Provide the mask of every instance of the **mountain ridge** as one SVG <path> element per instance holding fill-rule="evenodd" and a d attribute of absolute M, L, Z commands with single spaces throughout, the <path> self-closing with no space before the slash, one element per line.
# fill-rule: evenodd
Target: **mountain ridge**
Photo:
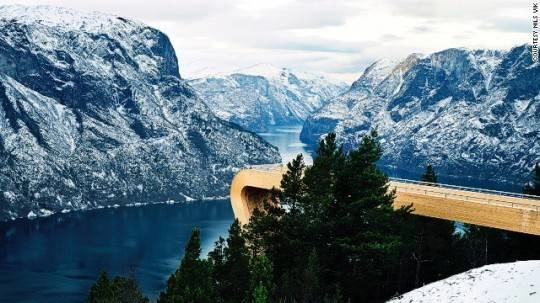
<path fill-rule="evenodd" d="M 340 93 L 344 90 L 344 84 L 338 81 L 334 82 L 329 80 L 325 77 L 312 73 L 298 72 L 288 68 L 282 68 L 267 64 L 256 64 L 227 73 L 191 80 L 190 84 L 194 87 L 218 117 L 236 123 L 249 130 L 259 132 L 267 130 L 270 125 L 282 125 L 301 124 L 307 115 L 323 105 L 326 101 Z"/>
<path fill-rule="evenodd" d="M 180 201 L 227 195 L 229 183 L 236 171 L 246 165 L 281 162 L 278 151 L 256 135 L 215 117 L 189 84 L 181 78 L 176 54 L 167 36 L 154 28 L 117 16 L 46 6 L 17 6 L 3 6 L 0 12 L 0 164 L 0 220 L 69 210 L 93 208 L 119 204 L 144 203 L 172 200 Z"/>
<path fill-rule="evenodd" d="M 314 144 L 326 133 L 334 131 L 347 150 L 357 145 L 366 131 L 378 128 L 385 151 L 381 163 L 390 172 L 400 168 L 406 172 L 396 174 L 408 177 L 420 174 L 424 165 L 431 162 L 443 176 L 508 183 L 515 190 L 528 179 L 528 174 L 536 161 L 540 160 L 540 138 L 534 126 L 540 124 L 540 85 L 537 80 L 540 70 L 538 63 L 531 63 L 529 46 L 521 45 L 507 51 L 491 50 L 471 50 L 463 48 L 453 48 L 423 56 L 413 55 L 389 65 L 370 66 L 347 92 L 329 102 L 306 120 L 300 137 L 305 143 Z M 370 77 L 373 70 L 381 71 L 376 77 Z"/>

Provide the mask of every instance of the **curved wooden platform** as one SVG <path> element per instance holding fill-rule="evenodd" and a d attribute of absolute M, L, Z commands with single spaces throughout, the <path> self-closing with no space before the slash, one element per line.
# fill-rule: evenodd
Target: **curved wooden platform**
<path fill-rule="evenodd" d="M 540 198 L 524 195 L 438 184 L 428 184 L 411 180 L 391 179 L 388 189 L 396 191 L 396 197 L 394 201 L 394 208 L 413 204 L 413 214 L 473 224 L 536 235 L 540 235 Z M 264 199 L 268 197 L 272 187 L 279 188 L 282 176 L 286 169 L 281 165 L 264 165 L 241 170 L 234 178 L 231 185 L 231 201 L 235 217 L 243 224 L 247 224 L 254 209 L 261 206 Z"/>

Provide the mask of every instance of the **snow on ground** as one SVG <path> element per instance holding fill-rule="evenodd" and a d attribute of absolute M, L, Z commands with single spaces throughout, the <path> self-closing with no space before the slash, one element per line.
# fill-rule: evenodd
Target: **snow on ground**
<path fill-rule="evenodd" d="M 488 265 L 461 273 L 440 281 L 429 284 L 389 301 L 392 303 L 421 303 L 436 302 L 440 303 L 449 302 L 455 303 L 486 302 L 494 303 L 505 302 L 533 303 L 540 302 L 540 261 L 522 261 L 520 262 Z"/>

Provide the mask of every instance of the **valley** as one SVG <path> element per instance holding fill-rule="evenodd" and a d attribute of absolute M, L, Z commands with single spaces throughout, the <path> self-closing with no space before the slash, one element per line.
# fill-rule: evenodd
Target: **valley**
<path fill-rule="evenodd" d="M 540 188 L 540 63 L 531 61 L 531 45 L 517 38 L 512 45 L 479 44 L 469 49 L 453 42 L 436 48 L 414 43 L 395 53 L 375 50 L 389 38 L 370 29 L 379 21 L 369 8 L 369 27 L 356 27 L 344 36 L 337 29 L 365 19 L 348 19 L 348 13 L 365 11 L 349 3 L 274 3 L 259 9 L 254 3 L 204 3 L 155 3 L 151 10 L 135 1 L 115 12 L 113 1 L 104 6 L 112 12 L 77 10 L 83 1 L 60 7 L 45 5 L 0 5 L 0 302 L 30 302 L 233 303 L 307 302 L 311 303 L 441 301 L 458 296 L 449 283 L 470 294 L 469 301 L 483 295 L 471 285 L 475 280 L 489 298 L 535 300 L 537 286 L 529 281 L 538 276 L 538 261 L 513 262 L 540 258 L 538 216 Z M 430 41 L 421 17 L 407 15 L 421 25 L 405 27 L 422 38 L 409 41 Z M 525 277 L 520 288 L 502 278 L 506 272 Z M 503 292 L 482 283 L 483 279 L 506 285 Z M 287 14 L 299 7 L 303 17 Z M 312 17 L 308 12 L 323 8 Z"/>

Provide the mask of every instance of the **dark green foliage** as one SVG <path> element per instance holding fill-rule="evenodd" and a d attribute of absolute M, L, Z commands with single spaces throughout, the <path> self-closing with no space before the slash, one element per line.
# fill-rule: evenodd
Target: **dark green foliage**
<path fill-rule="evenodd" d="M 465 227 L 464 243 L 465 247 L 465 254 L 467 262 L 473 268 L 489 264 L 506 262 L 511 261 L 515 261 L 515 259 L 509 260 L 508 257 L 508 244 L 507 240 L 508 236 L 507 232 L 497 229 L 467 224 Z"/>
<path fill-rule="evenodd" d="M 212 271 L 212 264 L 207 260 L 201 260 L 200 257 L 201 250 L 200 245 L 200 233 L 199 229 L 195 228 L 192 233 L 185 250 L 184 256 L 179 267 L 174 274 L 171 275 L 167 282 L 167 287 L 165 291 L 161 293 L 158 302 L 161 303 L 211 303 L 216 302 L 215 288 Z"/>
<path fill-rule="evenodd" d="M 304 271 L 303 284 L 303 302 L 310 302 L 315 303 L 321 301 L 321 281 L 320 264 L 317 252 L 314 248 L 309 256 L 307 266 Z"/>
<path fill-rule="evenodd" d="M 383 152 L 377 138 L 377 132 L 373 131 L 365 136 L 357 149 L 345 154 L 337 144 L 335 134 L 329 134 L 320 144 L 312 166 L 306 167 L 300 154 L 287 165 L 288 170 L 283 177 L 279 190 L 274 189 L 263 210 L 255 209 L 248 225 L 244 231 L 237 220 L 231 225 L 227 239 L 219 238 L 207 259 L 201 259 L 200 232 L 194 229 L 179 267 L 167 282 L 167 288 L 159 297 L 158 303 L 212 302 L 237 303 L 299 302 L 306 303 L 383 302 L 392 296 L 471 268 L 493 263 L 540 258 L 540 237 L 465 224 L 462 234 L 456 233 L 454 222 L 410 215 L 414 205 L 397 210 L 393 209 L 394 192 L 388 192 L 388 178 L 376 165 Z M 116 278 L 111 282 L 103 272 L 89 292 L 88 302 L 149 302 L 140 292 L 132 279 Z M 536 165 L 534 181 L 523 188 L 526 193 L 537 194 L 540 189 L 540 166 Z M 438 175 L 429 164 L 420 180 L 436 184 Z"/>
<path fill-rule="evenodd" d="M 523 191 L 525 194 L 534 195 L 540 196 L 540 163 L 535 164 L 533 179 L 531 183 L 525 185 Z"/>
<path fill-rule="evenodd" d="M 536 260 L 540 258 L 540 237 L 538 236 L 477 226 L 470 225 L 466 225 L 466 231 L 464 239 L 465 253 L 469 267 L 475 267 L 491 263 L 512 262 L 518 260 Z M 536 164 L 534 171 L 533 180 L 524 186 L 523 191 L 525 194 L 536 195 L 540 195 L 540 164 Z"/>
<path fill-rule="evenodd" d="M 107 276 L 106 272 L 102 272 L 98 278 L 98 279 L 93 285 L 90 290 L 87 301 L 89 303 L 105 302 L 111 298 L 112 298 L 112 293 L 109 280 Z"/>
<path fill-rule="evenodd" d="M 431 164 L 428 164 L 424 173 L 421 177 L 421 181 L 426 182 L 435 183 L 439 182 L 437 180 L 437 176 Z"/>
<path fill-rule="evenodd" d="M 338 288 L 343 291 L 344 298 L 354 301 L 373 301 L 382 300 L 394 293 L 400 261 L 400 253 L 404 246 L 404 233 L 409 210 L 394 211 L 392 207 L 393 194 L 388 192 L 387 184 L 388 178 L 375 164 L 383 153 L 375 131 L 365 136 L 358 149 L 345 155 L 335 141 L 335 135 L 330 134 L 320 144 L 313 166 L 306 168 L 302 176 L 303 162 L 299 156 L 288 166 L 289 170 L 284 176 L 284 181 L 274 203 L 281 202 L 288 207 L 288 211 L 275 211 L 268 202 L 266 213 L 257 212 L 248 227 L 248 234 L 250 241 L 257 252 L 264 251 L 273 263 L 278 284 L 277 299 L 282 301 L 313 302 L 338 296 Z"/>
<path fill-rule="evenodd" d="M 262 283 L 258 285 L 257 286 L 253 293 L 253 303 L 269 303 L 271 302 L 270 299 L 268 292 L 264 285 Z"/>
<path fill-rule="evenodd" d="M 222 238 L 217 242 L 214 250 L 209 255 L 209 259 L 213 266 L 214 270 L 214 278 L 216 282 L 219 297 L 225 302 L 241 302 L 245 297 L 247 292 L 250 279 L 249 264 L 250 260 L 244 237 L 238 220 L 235 220 L 229 230 L 229 235 L 226 241 L 227 246 Z"/>
<path fill-rule="evenodd" d="M 249 286 L 251 297 L 247 297 L 251 299 L 250 301 L 248 298 L 248 303 L 251 302 L 255 303 L 260 302 L 269 302 L 275 290 L 274 278 L 273 271 L 273 267 L 271 262 L 265 255 L 261 255 L 253 258 L 250 267 L 250 279 Z"/>
<path fill-rule="evenodd" d="M 146 298 L 138 288 L 137 284 L 133 278 L 117 277 L 112 280 L 111 286 L 112 292 L 116 301 L 112 302 L 127 303 L 145 303 L 150 301 Z"/>
<path fill-rule="evenodd" d="M 87 300 L 88 303 L 146 303 L 150 301 L 143 295 L 139 289 L 134 279 L 123 277 L 117 277 L 110 281 L 105 272 L 102 272 L 96 282 L 91 288 Z"/>
<path fill-rule="evenodd" d="M 298 205 L 305 194 L 305 185 L 303 182 L 302 178 L 305 167 L 302 154 L 299 154 L 297 157 L 287 164 L 288 169 L 287 173 L 283 175 L 281 182 L 281 187 L 282 189 L 279 202 L 282 206 L 290 207 L 291 212 L 297 212 L 299 205 Z"/>
<path fill-rule="evenodd" d="M 461 243 L 459 240 L 459 235 L 456 234 L 454 222 L 434 218 L 418 216 L 413 216 L 413 239 L 411 239 L 410 256 L 411 265 L 407 268 L 410 276 L 414 272 L 414 276 L 406 280 L 414 283 L 408 286 L 418 287 L 425 284 L 459 272 L 463 265 L 463 261 L 455 251 L 460 251 L 459 246 Z M 425 173 L 421 177 L 421 181 L 433 183 L 437 183 L 437 176 L 434 169 L 431 165 L 427 165 Z"/>

